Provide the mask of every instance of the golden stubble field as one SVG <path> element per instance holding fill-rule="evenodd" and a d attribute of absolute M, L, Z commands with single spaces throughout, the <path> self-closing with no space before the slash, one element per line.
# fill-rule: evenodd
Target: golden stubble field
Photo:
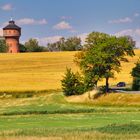
<path fill-rule="evenodd" d="M 60 81 L 65 72 L 66 68 L 67 67 L 72 68 L 75 72 L 76 70 L 77 72 L 78 68 L 73 61 L 74 57 L 74 56 L 76 52 L 46 52 L 44 53 L 30 53 L 10 54 L 0 54 L 0 91 L 17 91 L 42 90 L 57 89 L 61 89 L 61 83 Z M 132 82 L 132 78 L 130 74 L 131 70 L 134 66 L 134 64 L 140 56 L 140 50 L 136 50 L 136 56 L 132 58 L 129 58 L 130 63 L 123 63 L 122 65 L 122 69 L 121 73 L 117 74 L 116 73 L 116 78 L 111 80 L 110 81 L 112 85 L 117 83 L 119 81 L 124 81 L 128 84 Z M 103 85 L 103 81 L 99 83 Z"/>

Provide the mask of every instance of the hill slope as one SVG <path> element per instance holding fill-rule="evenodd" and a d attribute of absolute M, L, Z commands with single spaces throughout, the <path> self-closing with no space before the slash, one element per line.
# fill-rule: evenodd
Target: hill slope
<path fill-rule="evenodd" d="M 47 52 L 45 53 L 35 53 L 15 54 L 0 54 L 0 91 L 23 91 L 34 90 L 59 89 L 61 88 L 61 84 L 60 80 L 61 80 L 64 74 L 66 67 L 70 67 L 74 70 L 79 70 L 76 66 L 73 61 L 75 53 L 76 52 L 55 52 L 51 53 Z M 136 50 L 136 56 L 132 58 L 129 58 L 130 62 L 128 63 L 122 64 L 122 71 L 121 73 L 116 75 L 116 79 L 111 80 L 111 84 L 116 84 L 116 82 L 121 81 L 126 81 L 127 83 L 131 83 L 132 79 L 130 75 L 130 72 L 135 63 L 140 55 L 140 50 Z"/>

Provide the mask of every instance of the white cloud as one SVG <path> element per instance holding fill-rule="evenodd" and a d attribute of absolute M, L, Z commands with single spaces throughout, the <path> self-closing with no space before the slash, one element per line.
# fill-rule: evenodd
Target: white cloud
<path fill-rule="evenodd" d="M 46 24 L 48 23 L 46 19 L 41 19 L 43 20 L 39 20 L 38 23 L 39 24 L 43 24 L 41 25 Z"/>
<path fill-rule="evenodd" d="M 36 20 L 32 18 L 25 18 L 17 20 L 16 19 L 16 23 L 19 25 L 40 25 L 47 24 L 47 20 L 46 19 Z"/>
<path fill-rule="evenodd" d="M 49 36 L 51 37 L 38 38 L 37 39 L 39 42 L 39 44 L 45 46 L 49 43 L 53 43 L 59 41 L 59 39 L 63 36 Z"/>
<path fill-rule="evenodd" d="M 45 46 L 49 43 L 53 43 L 59 41 L 61 37 L 62 39 L 62 36 L 61 36 L 48 36 L 50 37 L 36 38 L 39 42 L 39 44 Z M 79 37 L 81 40 L 82 44 L 85 44 L 85 40 L 88 34 L 89 33 L 83 33 L 76 36 Z"/>
<path fill-rule="evenodd" d="M 140 29 L 125 29 L 127 30 L 123 30 L 115 34 L 117 36 L 122 36 L 126 35 L 135 36 L 139 36 L 140 38 Z"/>
<path fill-rule="evenodd" d="M 133 37 L 133 38 L 136 42 L 136 47 L 140 48 L 140 29 L 125 29 L 127 30 L 123 30 L 115 34 L 117 36 L 122 36 L 129 35 Z"/>
<path fill-rule="evenodd" d="M 113 20 L 108 21 L 108 23 L 114 24 L 121 23 L 129 23 L 133 21 L 131 18 L 127 17 L 124 18 Z"/>
<path fill-rule="evenodd" d="M 140 36 L 140 29 L 136 29 L 135 32 L 136 34 Z"/>
<path fill-rule="evenodd" d="M 140 47 L 140 40 L 138 41 L 136 41 L 136 45 L 139 49 Z"/>
<path fill-rule="evenodd" d="M 116 33 L 115 35 L 118 36 L 131 35 L 131 36 L 134 35 L 134 30 L 132 29 L 125 29 L 127 30 L 123 30 Z"/>
<path fill-rule="evenodd" d="M 57 30 L 68 30 L 72 29 L 72 27 L 68 22 L 64 21 L 63 21 L 59 23 L 54 26 L 53 28 Z"/>
<path fill-rule="evenodd" d="M 0 36 L 3 36 L 3 31 L 0 27 Z"/>
<path fill-rule="evenodd" d="M 78 37 L 81 39 L 81 43 L 84 44 L 85 44 L 86 39 L 88 35 L 88 33 L 83 33 L 77 36 Z"/>
<path fill-rule="evenodd" d="M 140 15 L 139 13 L 135 13 L 134 16 L 135 17 L 139 17 Z"/>
<path fill-rule="evenodd" d="M 1 9 L 5 11 L 9 11 L 13 9 L 13 8 L 11 4 L 6 4 L 1 7 Z"/>

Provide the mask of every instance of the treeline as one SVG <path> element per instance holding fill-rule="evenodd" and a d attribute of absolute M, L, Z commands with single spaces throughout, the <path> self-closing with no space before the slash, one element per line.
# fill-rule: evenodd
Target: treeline
<path fill-rule="evenodd" d="M 32 39 L 34 38 L 29 39 L 28 41 L 23 44 L 20 44 L 19 47 L 20 52 L 49 52 L 64 51 L 75 51 L 82 50 L 81 39 L 77 37 L 72 37 L 65 39 L 67 38 L 61 37 L 59 41 L 52 43 L 48 43 L 47 46 L 43 46 L 39 45 L 39 43 L 37 39 Z M 6 45 L 6 44 L 5 40 L 0 40 L 0 52 L 7 52 L 8 48 Z"/>
<path fill-rule="evenodd" d="M 60 37 L 60 40 L 54 43 L 48 43 L 47 48 L 48 46 L 48 51 L 75 51 L 82 50 L 83 46 L 82 48 L 81 41 L 81 39 L 76 37 L 71 37 L 67 39 L 66 39 L 62 37 L 61 39 Z"/>
<path fill-rule="evenodd" d="M 26 44 L 20 44 L 19 47 L 20 52 L 43 52 L 48 51 L 47 47 L 41 46 L 40 47 L 39 43 L 37 39 L 30 39 L 26 42 L 24 43 Z"/>

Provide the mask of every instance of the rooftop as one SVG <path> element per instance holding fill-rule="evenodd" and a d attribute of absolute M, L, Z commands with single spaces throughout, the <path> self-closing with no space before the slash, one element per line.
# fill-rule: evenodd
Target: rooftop
<path fill-rule="evenodd" d="M 9 22 L 9 23 L 5 28 L 4 26 L 3 30 L 10 29 L 15 29 L 20 30 L 21 28 L 15 24 L 15 21 L 11 19 Z"/>

